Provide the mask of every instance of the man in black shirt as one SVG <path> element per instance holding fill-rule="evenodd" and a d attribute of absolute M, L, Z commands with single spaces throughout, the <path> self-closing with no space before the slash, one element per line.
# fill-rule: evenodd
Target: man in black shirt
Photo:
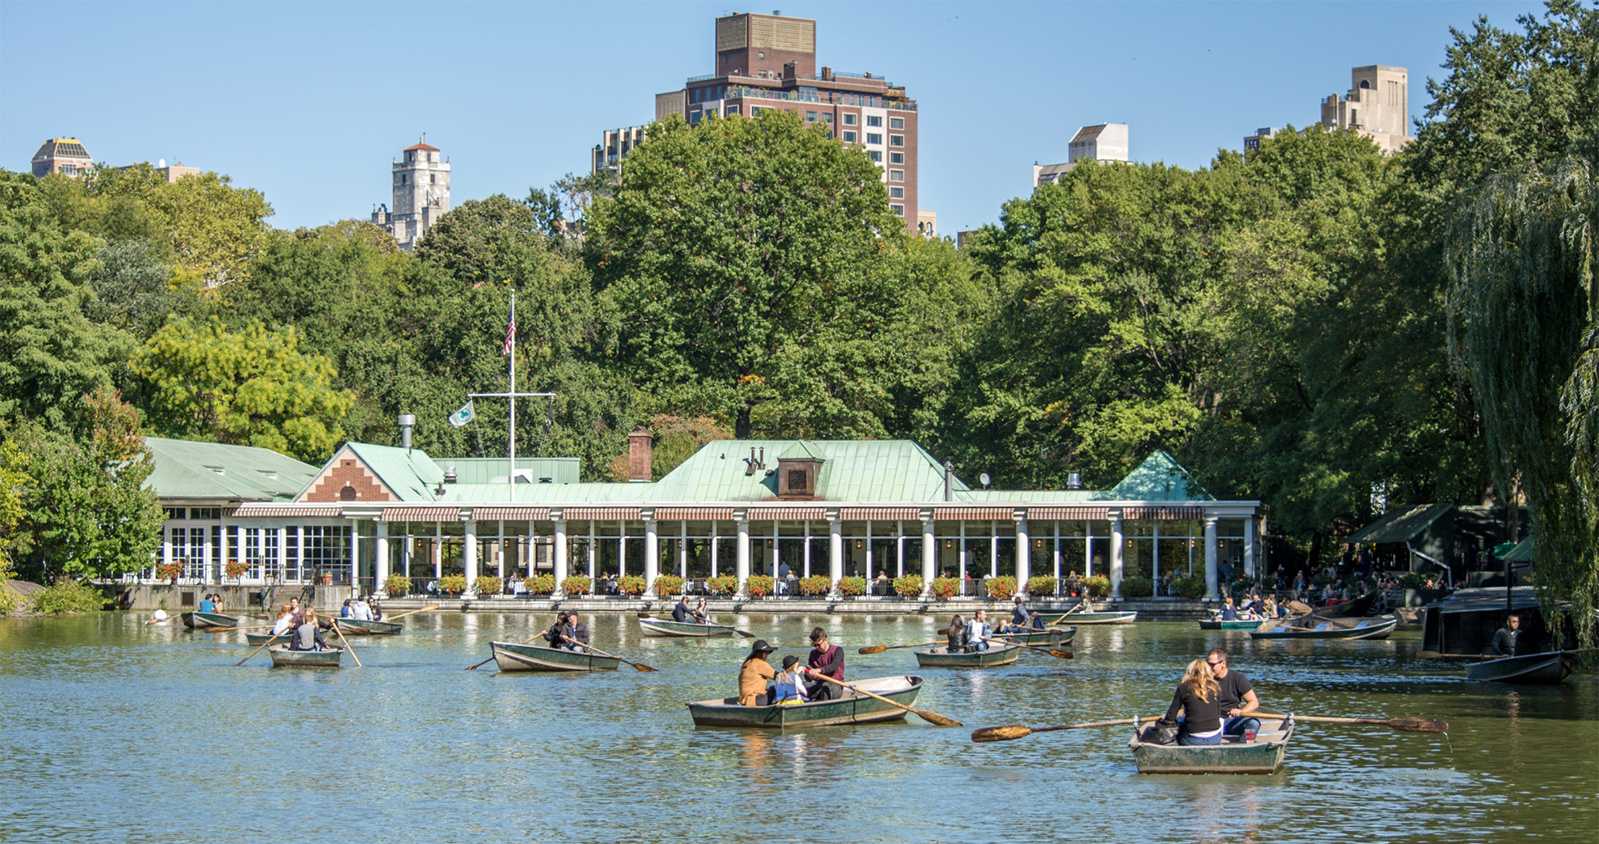
<path fill-rule="evenodd" d="M 1215 648 L 1208 652 L 1206 660 L 1219 686 L 1218 703 L 1224 722 L 1224 734 L 1241 735 L 1248 731 L 1257 731 L 1261 722 L 1249 714 L 1259 708 L 1259 700 L 1248 679 L 1240 672 L 1229 670 L 1226 650 Z"/>
<path fill-rule="evenodd" d="M 1497 631 L 1492 640 L 1490 648 L 1492 654 L 1500 656 L 1515 656 L 1517 649 L 1517 641 L 1519 637 L 1519 615 L 1513 613 L 1507 617 L 1506 626 Z"/>

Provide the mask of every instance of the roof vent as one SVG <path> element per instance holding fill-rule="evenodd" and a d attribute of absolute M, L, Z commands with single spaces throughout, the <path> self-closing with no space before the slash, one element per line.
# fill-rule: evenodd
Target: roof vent
<path fill-rule="evenodd" d="M 1067 487 L 1068 490 L 1082 490 L 1081 472 L 1072 472 L 1068 474 Z"/>
<path fill-rule="evenodd" d="M 219 475 L 225 475 L 225 470 L 223 466 L 207 466 L 207 468 Z"/>
<path fill-rule="evenodd" d="M 457 482 L 457 468 L 453 465 L 449 465 L 445 470 L 443 478 L 443 483 L 453 484 Z"/>

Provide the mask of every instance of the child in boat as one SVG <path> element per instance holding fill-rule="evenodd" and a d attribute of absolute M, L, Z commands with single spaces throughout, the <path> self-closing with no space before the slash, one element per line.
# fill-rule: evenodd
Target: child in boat
<path fill-rule="evenodd" d="M 774 702 L 780 705 L 794 705 L 808 702 L 806 684 L 798 664 L 798 656 L 786 655 L 782 662 L 783 670 L 776 675 L 774 690 Z"/>

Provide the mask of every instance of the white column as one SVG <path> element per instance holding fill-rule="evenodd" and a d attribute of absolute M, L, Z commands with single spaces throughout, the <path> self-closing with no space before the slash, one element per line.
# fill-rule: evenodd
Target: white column
<path fill-rule="evenodd" d="M 875 577 L 874 570 L 873 540 L 872 529 L 872 522 L 868 519 L 865 523 L 865 538 L 864 543 L 866 572 L 866 576 L 869 583 Z"/>
<path fill-rule="evenodd" d="M 905 554 L 904 553 L 904 541 L 905 537 L 903 521 L 896 521 L 896 558 L 897 568 L 896 577 L 902 577 L 904 573 Z"/>
<path fill-rule="evenodd" d="M 810 521 L 808 520 L 804 523 L 803 566 L 803 572 L 801 576 L 807 578 L 811 577 L 811 540 Z M 835 575 L 833 578 L 835 582 L 839 577 Z"/>
<path fill-rule="evenodd" d="M 680 534 L 679 538 L 677 574 L 680 578 L 687 579 L 686 563 L 687 555 L 686 551 L 688 536 L 686 519 L 680 522 Z"/>
<path fill-rule="evenodd" d="M 1054 526 L 1053 567 L 1053 575 L 1057 582 L 1057 594 L 1059 589 L 1059 585 L 1061 581 L 1061 569 L 1062 565 L 1061 544 L 1060 522 L 1056 519 Z"/>
<path fill-rule="evenodd" d="M 229 560 L 229 526 L 223 526 L 220 532 L 220 540 L 218 553 L 220 554 L 219 567 L 219 582 L 226 576 L 226 565 Z"/>
<path fill-rule="evenodd" d="M 659 553 L 657 524 L 654 515 L 654 510 L 647 510 L 640 513 L 644 519 L 645 531 L 645 569 L 644 574 L 647 591 L 652 589 L 659 573 Z"/>
<path fill-rule="evenodd" d="M 1015 517 L 1016 523 L 1016 573 L 1018 594 L 1024 594 L 1031 570 L 1030 559 L 1031 544 L 1028 521 L 1025 514 L 1026 510 L 1020 510 Z"/>
<path fill-rule="evenodd" d="M 475 594 L 473 585 L 478 575 L 477 538 L 477 528 L 475 519 L 469 518 L 463 523 L 464 531 L 463 565 L 467 588 L 464 594 L 469 595 Z"/>
<path fill-rule="evenodd" d="M 1204 532 L 1206 600 L 1218 600 L 1218 570 L 1217 547 L 1217 532 L 1218 516 L 1207 516 L 1204 520 Z"/>
<path fill-rule="evenodd" d="M 737 593 L 742 596 L 747 594 L 747 582 L 750 575 L 750 563 L 751 551 L 747 511 L 735 511 L 734 515 L 737 528 L 736 553 L 736 575 L 738 582 Z"/>
<path fill-rule="evenodd" d="M 383 585 L 389 575 L 389 539 L 387 529 L 387 525 L 380 516 L 375 519 L 376 525 L 374 581 L 373 595 L 383 589 Z"/>
<path fill-rule="evenodd" d="M 431 552 L 433 571 L 433 576 L 435 580 L 442 577 L 442 530 L 441 523 L 435 522 L 435 535 L 432 545 Z"/>
<path fill-rule="evenodd" d="M 597 558 L 595 523 L 591 518 L 589 522 L 589 539 L 587 549 L 587 574 L 593 588 L 597 580 Z"/>
<path fill-rule="evenodd" d="M 770 562 L 770 570 L 769 574 L 775 579 L 778 574 L 778 569 L 780 558 L 780 541 L 779 522 L 775 519 L 772 523 L 771 549 Z"/>
<path fill-rule="evenodd" d="M 494 555 L 496 562 L 497 577 L 504 583 L 505 579 L 505 554 L 504 545 L 505 537 L 503 520 L 497 520 L 496 525 L 497 530 L 494 549 Z"/>
<path fill-rule="evenodd" d="M 1243 522 L 1244 530 L 1244 569 L 1246 576 L 1255 577 L 1255 554 L 1254 531 L 1254 519 L 1252 515 L 1246 517 Z"/>
<path fill-rule="evenodd" d="M 1092 566 L 1092 546 L 1093 535 L 1092 531 L 1094 526 L 1092 521 L 1085 521 L 1084 524 L 1085 531 L 1084 535 L 1085 539 L 1084 546 L 1084 577 L 1093 575 Z"/>
<path fill-rule="evenodd" d="M 1111 596 L 1120 598 L 1119 588 L 1123 575 L 1123 546 L 1124 540 L 1122 514 L 1120 510 L 1111 511 L 1111 545 L 1110 566 Z"/>
<path fill-rule="evenodd" d="M 997 569 L 997 522 L 990 521 L 990 568 L 989 577 L 997 577 L 998 574 Z"/>
<path fill-rule="evenodd" d="M 931 594 L 931 583 L 936 573 L 936 537 L 934 531 L 934 521 L 930 511 L 925 514 L 922 521 L 922 576 L 924 581 L 923 598 L 928 598 Z"/>
<path fill-rule="evenodd" d="M 964 519 L 959 524 L 959 537 L 956 578 L 964 584 L 964 580 L 968 563 L 966 523 Z"/>
<path fill-rule="evenodd" d="M 554 535 L 553 560 L 553 567 L 555 582 L 555 591 L 551 594 L 556 597 L 564 597 L 562 585 L 568 576 L 568 549 L 566 535 L 566 524 L 563 511 L 557 510 L 551 513 Z"/>
<path fill-rule="evenodd" d="M 287 552 L 286 543 L 287 531 L 286 527 L 281 526 L 276 528 L 277 534 L 277 564 L 276 579 L 281 582 L 286 568 Z"/>
<path fill-rule="evenodd" d="M 359 521 L 351 520 L 349 524 L 350 540 L 349 545 L 350 563 L 349 593 L 353 596 L 359 594 L 358 576 L 359 572 Z"/>
<path fill-rule="evenodd" d="M 616 574 L 618 582 L 626 575 L 626 520 L 619 520 L 618 549 L 618 570 Z"/>
<path fill-rule="evenodd" d="M 833 584 L 830 593 L 836 597 L 838 593 L 838 583 L 844 575 L 844 551 L 840 517 L 837 511 L 828 512 L 829 542 L 829 576 Z"/>
<path fill-rule="evenodd" d="M 714 578 L 718 576 L 718 569 L 719 557 L 718 553 L 719 537 L 719 522 L 714 520 L 711 522 L 710 555 L 710 577 Z"/>

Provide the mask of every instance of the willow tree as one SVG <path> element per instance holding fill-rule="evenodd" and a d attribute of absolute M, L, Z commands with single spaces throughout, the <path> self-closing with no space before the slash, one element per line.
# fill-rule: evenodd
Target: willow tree
<path fill-rule="evenodd" d="M 1463 198 L 1448 238 L 1448 264 L 1454 280 L 1451 295 L 1451 353 L 1473 385 L 1484 425 L 1491 464 L 1500 490 L 1521 489 L 1526 496 L 1537 541 L 1534 580 L 1547 610 L 1562 598 L 1572 601 L 1571 619 L 1585 647 L 1596 638 L 1594 609 L 1599 605 L 1599 434 L 1599 288 L 1595 280 L 1596 238 L 1599 234 L 1599 193 L 1590 162 L 1569 158 L 1553 168 L 1495 175 Z"/>

